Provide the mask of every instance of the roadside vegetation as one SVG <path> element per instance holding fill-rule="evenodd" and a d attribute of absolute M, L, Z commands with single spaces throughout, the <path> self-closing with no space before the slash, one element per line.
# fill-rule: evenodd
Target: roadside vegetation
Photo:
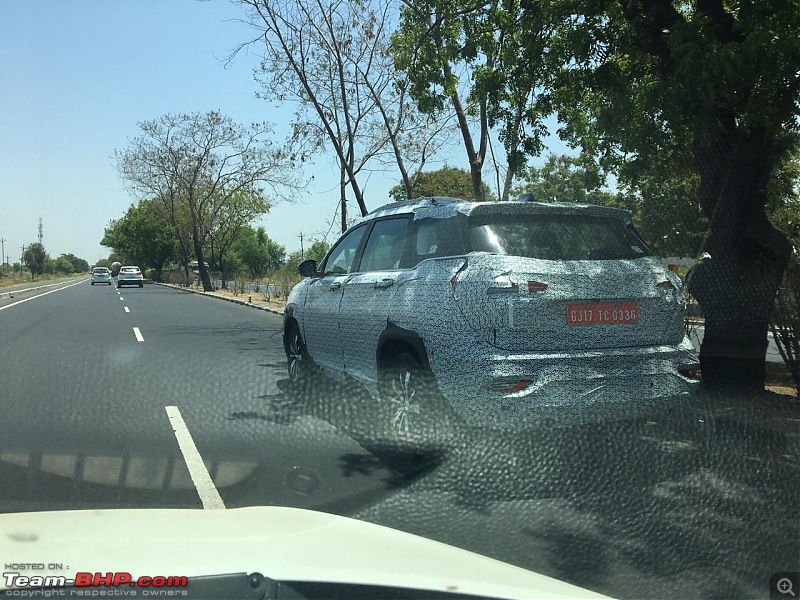
<path fill-rule="evenodd" d="M 90 266 L 87 261 L 69 253 L 54 258 L 49 255 L 43 245 L 37 242 L 29 244 L 25 247 L 21 262 L 0 265 L 0 288 L 40 280 L 48 280 L 78 274 L 87 274 L 90 270 Z"/>

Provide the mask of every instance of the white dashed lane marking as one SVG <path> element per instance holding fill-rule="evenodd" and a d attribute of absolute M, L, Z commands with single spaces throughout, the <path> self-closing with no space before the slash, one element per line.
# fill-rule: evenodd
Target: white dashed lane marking
<path fill-rule="evenodd" d="M 145 340 L 144 339 L 138 327 L 133 327 L 133 331 L 136 338 L 138 342 L 142 342 Z"/>
<path fill-rule="evenodd" d="M 126 306 L 125 305 L 124 309 L 126 313 L 130 313 L 130 311 L 128 307 Z"/>
<path fill-rule="evenodd" d="M 177 406 L 166 406 L 165 408 L 179 446 L 193 482 L 204 508 L 217 510 L 226 508 L 222 499 L 209 474 L 207 469 Z"/>

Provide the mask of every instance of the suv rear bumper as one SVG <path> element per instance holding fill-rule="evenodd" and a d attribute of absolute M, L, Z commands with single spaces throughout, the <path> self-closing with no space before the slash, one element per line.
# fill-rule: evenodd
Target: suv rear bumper
<path fill-rule="evenodd" d="M 475 352 L 461 358 L 458 368 L 439 373 L 432 364 L 441 392 L 469 425 L 509 429 L 522 429 L 544 426 L 569 426 L 586 423 L 620 420 L 649 415 L 677 413 L 686 408 L 700 382 L 680 375 L 679 369 L 694 370 L 700 368 L 690 341 L 686 338 L 679 346 L 665 346 L 535 354 L 506 353 L 484 344 Z M 491 389 L 501 382 L 531 381 L 527 386 L 513 393 L 505 393 Z"/>

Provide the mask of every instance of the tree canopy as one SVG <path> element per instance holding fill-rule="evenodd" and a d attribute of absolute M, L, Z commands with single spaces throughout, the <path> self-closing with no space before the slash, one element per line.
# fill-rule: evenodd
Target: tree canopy
<path fill-rule="evenodd" d="M 124 216 L 119 219 L 111 221 L 105 231 L 101 244 L 111 248 L 126 258 L 125 262 L 137 264 L 144 268 L 153 268 L 159 276 L 165 263 L 177 257 L 177 244 L 174 231 L 160 211 L 156 200 L 142 200 L 137 205 L 129 207 Z"/>
<path fill-rule="evenodd" d="M 798 109 L 800 105 L 800 7 L 794 2 L 729 4 L 717 0 L 677 4 L 667 0 L 640 2 L 624 0 L 565 1 L 526 4 L 525 12 L 546 14 L 558 24 L 547 59 L 551 62 L 553 96 L 565 137 L 600 159 L 605 168 L 615 170 L 621 182 L 646 189 L 649 180 L 697 186 L 696 207 L 709 224 L 699 249 L 711 256 L 692 272 L 688 286 L 703 308 L 706 320 L 701 358 L 704 380 L 710 385 L 734 383 L 763 389 L 767 323 L 776 290 L 791 251 L 791 244 L 769 221 L 766 210 L 769 182 L 797 139 Z M 654 209 L 660 204 L 643 195 Z"/>
<path fill-rule="evenodd" d="M 435 171 L 419 172 L 412 183 L 413 198 L 417 198 L 433 196 L 441 196 L 468 199 L 473 197 L 472 179 L 469 172 L 460 168 L 445 166 Z M 406 188 L 400 184 L 390 190 L 389 195 L 395 201 L 401 201 L 406 199 Z M 487 184 L 482 184 L 484 197 L 488 198 L 490 193 Z"/>
<path fill-rule="evenodd" d="M 48 256 L 43 245 L 40 243 L 32 243 L 27 246 L 23 254 L 23 261 L 30 271 L 32 276 L 40 275 L 45 271 L 45 267 Z"/>
<path fill-rule="evenodd" d="M 272 126 L 265 123 L 245 127 L 216 111 L 205 113 L 167 114 L 153 120 L 138 123 L 142 135 L 131 140 L 125 149 L 116 151 L 117 167 L 122 177 L 137 194 L 160 200 L 177 231 L 181 229 L 174 215 L 182 213 L 180 206 L 185 208 L 189 218 L 192 250 L 199 265 L 200 277 L 206 292 L 212 289 L 204 255 L 207 239 L 216 226 L 222 212 L 237 198 L 245 197 L 260 204 L 260 215 L 267 211 L 267 194 L 275 201 L 291 199 L 292 195 L 301 185 L 294 167 L 293 155 L 271 140 Z"/>

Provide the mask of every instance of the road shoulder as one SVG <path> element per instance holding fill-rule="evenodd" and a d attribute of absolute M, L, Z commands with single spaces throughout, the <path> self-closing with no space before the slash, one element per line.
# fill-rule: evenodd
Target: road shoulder
<path fill-rule="evenodd" d="M 206 292 L 172 284 L 160 283 L 156 283 L 157 285 L 185 292 L 214 298 L 220 300 L 249 307 L 279 315 L 283 315 L 284 312 L 279 303 L 268 302 L 264 299 L 262 294 L 249 293 L 241 295 L 249 300 L 245 300 L 238 297 L 232 297 L 229 292 L 221 290 L 213 292 Z M 248 301 L 253 299 L 253 296 L 262 296 L 262 302 Z"/>

